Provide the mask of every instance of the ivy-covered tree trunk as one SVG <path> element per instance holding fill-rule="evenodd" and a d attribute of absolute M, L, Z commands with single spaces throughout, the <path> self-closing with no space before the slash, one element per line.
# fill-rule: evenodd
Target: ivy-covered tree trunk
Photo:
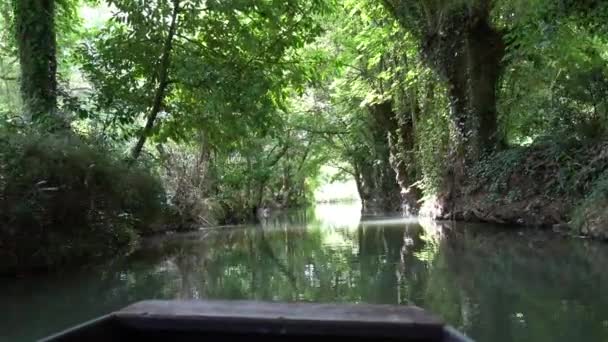
<path fill-rule="evenodd" d="M 494 149 L 498 144 L 497 129 L 496 90 L 499 79 L 502 58 L 504 54 L 504 42 L 501 34 L 490 25 L 489 5 L 483 0 L 478 6 L 454 11 L 445 21 L 440 31 L 427 34 L 424 43 L 425 58 L 446 81 L 451 115 L 459 144 L 463 144 L 461 156 L 466 164 L 477 159 L 484 151 Z"/>
<path fill-rule="evenodd" d="M 502 67 L 502 61 L 505 51 L 505 45 L 502 33 L 492 26 L 490 16 L 493 3 L 491 0 L 472 0 L 464 3 L 454 2 L 416 2 L 408 0 L 384 0 L 385 7 L 392 12 L 401 25 L 419 37 L 424 61 L 445 81 L 455 137 L 449 154 L 449 166 L 445 171 L 444 183 L 440 195 L 442 216 L 448 215 L 453 211 L 452 207 L 462 195 L 462 185 L 468 176 L 471 165 L 478 160 L 485 151 L 490 151 L 500 146 L 497 128 L 496 92 Z"/>
<path fill-rule="evenodd" d="M 54 18 L 55 10 L 55 0 L 14 0 L 14 7 L 16 36 L 19 53 L 19 58 L 21 69 L 21 92 L 26 120 L 39 121 L 48 118 L 52 118 L 56 112 L 57 100 L 57 90 L 56 71 L 57 67 L 56 56 L 56 39 Z"/>
<path fill-rule="evenodd" d="M 419 190 L 413 185 L 416 181 L 416 168 L 414 159 L 407 155 L 413 151 L 415 142 L 414 137 L 414 124 L 412 115 L 397 115 L 393 109 L 393 105 L 390 100 L 382 103 L 371 106 L 370 109 L 376 121 L 384 127 L 386 133 L 389 152 L 389 164 L 394 172 L 395 176 L 395 181 L 398 185 L 400 197 L 400 203 L 403 215 L 414 215 L 418 214 L 420 194 Z"/>
<path fill-rule="evenodd" d="M 391 131 L 391 124 L 387 117 L 387 113 L 381 105 L 373 105 L 368 108 L 369 112 L 369 120 L 368 131 L 369 141 L 360 146 L 365 150 L 355 152 L 354 166 L 359 194 L 362 202 L 362 211 L 364 215 L 374 215 L 391 212 L 399 211 L 401 207 L 400 188 L 396 181 L 397 177 L 395 171 L 392 166 L 390 160 L 389 132 Z M 392 111 L 388 111 L 388 116 L 392 115 Z"/>
<path fill-rule="evenodd" d="M 497 129 L 497 89 L 502 67 L 501 63 L 505 53 L 505 44 L 501 33 L 489 25 L 489 13 L 476 14 L 472 19 L 472 26 L 469 30 L 467 45 L 468 49 L 468 70 L 470 86 L 470 95 L 469 106 L 478 121 L 476 125 L 477 152 L 480 153 L 500 147 L 501 141 Z"/>
<path fill-rule="evenodd" d="M 358 154 L 353 160 L 353 167 L 355 170 L 355 177 L 358 193 L 361 201 L 363 214 L 369 214 L 380 210 L 374 205 L 376 192 L 376 182 L 374 182 L 373 171 L 373 166 L 366 158 L 362 158 L 363 154 Z"/>
<path fill-rule="evenodd" d="M 464 166 L 477 159 L 484 151 L 493 149 L 499 145 L 497 130 L 496 92 L 502 66 L 501 64 L 505 49 L 505 45 L 502 34 L 492 26 L 490 15 L 492 3 L 490 0 L 473 0 L 463 5 L 447 2 L 440 7 L 424 2 L 420 5 L 428 20 L 415 30 L 419 31 L 424 60 L 446 81 L 451 117 L 457 136 L 454 154 Z M 385 0 L 386 6 L 395 16 L 401 25 L 407 28 L 417 21 L 412 18 L 412 8 L 421 9 L 411 1 Z"/>

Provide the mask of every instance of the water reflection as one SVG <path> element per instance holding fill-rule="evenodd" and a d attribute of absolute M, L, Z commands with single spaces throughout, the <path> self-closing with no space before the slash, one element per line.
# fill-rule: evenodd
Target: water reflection
<path fill-rule="evenodd" d="M 479 341 L 599 341 L 608 339 L 608 298 L 605 290 L 608 278 L 604 270 L 608 260 L 608 252 L 604 245 L 583 241 L 566 240 L 535 232 L 525 232 L 521 235 L 478 225 L 453 226 L 394 219 L 359 222 L 358 208 L 328 206 L 272 218 L 258 226 L 233 228 L 172 236 L 149 241 L 135 255 L 109 265 L 70 275 L 4 282 L 0 296 L 7 318 L 0 320 L 0 340 L 28 340 L 142 299 L 159 298 L 199 299 L 208 298 L 296 301 L 415 304 L 429 309 Z"/>

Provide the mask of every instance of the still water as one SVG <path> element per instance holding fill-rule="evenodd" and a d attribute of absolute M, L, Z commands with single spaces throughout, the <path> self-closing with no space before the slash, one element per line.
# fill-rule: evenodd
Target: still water
<path fill-rule="evenodd" d="M 413 304 L 426 308 L 478 341 L 608 341 L 608 245 L 582 240 L 566 239 L 540 232 L 497 229 L 488 225 L 421 223 L 399 219 L 383 219 L 360 221 L 357 206 L 328 205 L 271 219 L 261 225 L 233 228 L 224 228 L 157 238 L 148 241 L 134 254 L 105 265 L 65 274 L 16 280 L 0 279 L 0 341 L 29 341 L 144 299 L 243 299 L 295 301 Z"/>

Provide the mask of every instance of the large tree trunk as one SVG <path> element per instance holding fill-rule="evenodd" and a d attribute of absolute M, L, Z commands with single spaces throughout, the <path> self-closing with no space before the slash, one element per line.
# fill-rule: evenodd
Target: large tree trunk
<path fill-rule="evenodd" d="M 356 177 L 358 191 L 362 206 L 362 213 L 366 215 L 376 213 L 383 210 L 376 205 L 377 199 L 376 183 L 374 180 L 374 172 L 372 164 L 368 161 L 362 158 L 356 158 L 353 165 L 356 173 Z"/>
<path fill-rule="evenodd" d="M 501 68 L 501 61 L 504 54 L 504 44 L 502 35 L 489 25 L 489 12 L 481 10 L 462 10 L 448 17 L 440 33 L 432 32 L 426 36 L 424 44 L 425 58 L 446 81 L 451 115 L 457 137 L 456 145 L 462 144 L 462 156 L 466 164 L 477 159 L 482 152 L 494 149 L 498 143 L 497 132 L 496 90 Z"/>
<path fill-rule="evenodd" d="M 55 10 L 55 0 L 16 0 L 14 3 L 16 36 L 19 53 L 19 57 L 21 69 L 21 93 L 26 120 L 39 121 L 50 118 L 54 119 L 57 103 L 57 90 L 56 71 L 57 67 L 56 56 L 56 39 L 54 18 Z"/>
<path fill-rule="evenodd" d="M 151 135 L 157 117 L 162 108 L 169 83 L 169 72 L 171 61 L 171 54 L 173 46 L 173 41 L 177 28 L 177 20 L 180 9 L 180 0 L 173 0 L 173 9 L 170 26 L 165 41 L 159 66 L 157 78 L 158 85 L 155 92 L 151 109 L 147 117 L 146 125 L 144 127 L 137 142 L 132 151 L 132 157 L 134 160 L 138 158 L 149 135 Z"/>
<path fill-rule="evenodd" d="M 380 105 L 374 105 L 369 107 L 369 134 L 371 139 L 362 151 L 357 151 L 354 168 L 359 175 L 357 178 L 359 194 L 362 202 L 362 211 L 364 215 L 374 215 L 397 211 L 401 208 L 400 191 L 401 190 L 396 180 L 397 177 L 390 161 L 389 132 L 391 129 L 391 119 L 392 111 L 386 111 L 386 106 Z"/>
<path fill-rule="evenodd" d="M 414 163 L 414 159 L 407 155 L 413 151 L 415 142 L 414 135 L 414 122 L 413 115 L 397 115 L 394 111 L 391 101 L 387 101 L 370 107 L 370 111 L 374 114 L 375 119 L 386 129 L 387 140 L 389 152 L 389 163 L 393 170 L 395 175 L 395 182 L 399 185 L 402 213 L 408 216 L 417 215 L 419 207 L 418 201 L 421 194 L 414 184 L 416 181 L 416 167 Z M 388 188 L 390 194 L 392 189 Z"/>
<path fill-rule="evenodd" d="M 420 208 L 419 200 L 422 198 L 421 190 L 415 185 L 417 181 L 417 168 L 413 154 L 415 148 L 414 127 L 414 123 L 410 115 L 396 114 L 393 118 L 395 128 L 389 134 L 389 144 L 391 151 L 391 163 L 396 174 L 396 178 L 401 190 L 402 208 L 402 213 L 406 216 L 412 216 L 417 215 Z"/>
<path fill-rule="evenodd" d="M 478 120 L 476 141 L 475 145 L 478 149 L 478 154 L 501 146 L 502 142 L 498 135 L 497 128 L 497 110 L 496 106 L 497 98 L 497 88 L 501 71 L 501 65 L 505 52 L 505 46 L 502 35 L 491 27 L 487 16 L 483 18 L 473 18 L 474 22 L 470 28 L 468 36 L 468 64 L 470 87 L 470 96 L 469 107 Z"/>
<path fill-rule="evenodd" d="M 407 29 L 412 29 L 412 21 L 417 27 L 424 60 L 446 83 L 451 117 L 455 135 L 449 156 L 449 166 L 446 171 L 443 188 L 440 195 L 442 207 L 440 216 L 446 216 L 452 211 L 450 207 L 462 196 L 461 187 L 470 167 L 485 152 L 501 146 L 497 130 L 496 92 L 502 67 L 502 61 L 505 51 L 505 44 L 502 34 L 491 25 L 490 13 L 492 2 L 488 0 L 474 0 L 460 6 L 452 4 L 442 7 L 436 3 L 392 0 L 384 0 L 385 5 L 395 16 L 401 25 Z M 426 21 L 417 20 L 411 9 L 422 11 L 418 14 L 425 14 Z"/>
<path fill-rule="evenodd" d="M 387 9 L 393 13 L 401 25 L 407 29 L 412 29 L 412 22 L 425 27 L 419 27 L 421 44 L 424 59 L 446 83 L 452 121 L 456 135 L 453 157 L 466 167 L 471 161 L 475 161 L 483 151 L 492 150 L 501 144 L 497 134 L 496 93 L 505 46 L 502 34 L 492 26 L 490 16 L 491 0 L 475 0 L 459 6 L 447 5 L 441 8 L 426 2 L 421 2 L 417 5 L 410 1 L 384 0 Z M 412 9 L 416 9 L 430 19 L 423 24 L 413 17 Z"/>

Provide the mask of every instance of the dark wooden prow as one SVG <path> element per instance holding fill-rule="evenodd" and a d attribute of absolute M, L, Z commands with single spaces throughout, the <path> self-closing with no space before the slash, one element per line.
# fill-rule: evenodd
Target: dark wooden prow
<path fill-rule="evenodd" d="M 48 338 L 42 341 L 120 341 L 124 340 L 181 341 L 223 340 L 250 341 L 252 337 L 272 341 L 309 341 L 313 338 L 329 338 L 333 341 L 369 341 L 373 340 L 394 341 L 468 341 L 465 337 L 450 329 L 445 327 L 441 321 L 419 308 L 409 306 L 336 304 L 286 303 L 269 303 L 246 301 L 144 301 L 130 306 L 112 314 Z"/>

